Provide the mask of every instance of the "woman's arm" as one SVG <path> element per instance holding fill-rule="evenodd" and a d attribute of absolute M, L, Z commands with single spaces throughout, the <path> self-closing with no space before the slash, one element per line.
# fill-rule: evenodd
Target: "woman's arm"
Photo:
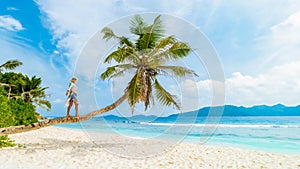
<path fill-rule="evenodd" d="M 66 96 L 68 96 L 69 92 L 73 90 L 72 89 L 74 85 L 72 82 L 69 86 L 69 87 L 66 92 Z"/>

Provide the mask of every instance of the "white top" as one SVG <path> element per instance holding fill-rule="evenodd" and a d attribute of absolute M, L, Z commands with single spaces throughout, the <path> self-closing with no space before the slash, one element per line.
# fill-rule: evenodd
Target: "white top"
<path fill-rule="evenodd" d="M 76 83 L 72 83 L 72 81 L 68 89 L 70 93 L 73 93 L 77 95 L 78 88 L 77 87 L 75 84 Z"/>

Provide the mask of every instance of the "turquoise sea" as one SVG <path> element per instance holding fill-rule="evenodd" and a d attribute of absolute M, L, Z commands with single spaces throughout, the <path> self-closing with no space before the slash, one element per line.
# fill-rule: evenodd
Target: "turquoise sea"
<path fill-rule="evenodd" d="M 190 142 L 199 144 L 228 146 L 235 147 L 259 150 L 267 152 L 285 154 L 293 154 L 300 155 L 300 116 L 233 116 L 235 117 L 228 116 L 222 117 L 215 120 L 216 123 L 207 123 L 207 117 L 196 117 L 191 124 L 190 119 L 184 117 L 179 119 L 175 117 L 163 117 L 157 118 L 152 116 L 150 117 L 140 116 L 132 118 L 119 117 L 115 116 L 105 116 L 103 117 L 95 117 L 87 121 L 80 123 L 58 125 L 56 126 L 75 129 L 82 129 L 87 131 L 107 133 L 113 133 L 125 136 L 144 138 L 165 139 L 178 142 Z"/>

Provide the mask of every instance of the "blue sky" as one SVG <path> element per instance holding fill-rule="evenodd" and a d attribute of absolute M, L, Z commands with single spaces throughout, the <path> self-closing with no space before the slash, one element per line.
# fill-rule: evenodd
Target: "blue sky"
<path fill-rule="evenodd" d="M 21 71 L 30 75 L 36 75 L 43 78 L 45 86 L 49 86 L 50 99 L 53 104 L 53 111 L 41 113 L 45 115 L 65 115 L 65 109 L 63 105 L 65 98 L 64 94 L 68 84 L 69 78 L 73 75 L 78 57 L 89 39 L 105 26 L 123 17 L 138 13 L 152 12 L 170 15 L 185 20 L 199 29 L 208 39 L 216 49 L 224 71 L 226 92 L 226 104 L 249 106 L 260 104 L 266 104 L 270 105 L 281 103 L 288 105 L 297 105 L 300 101 L 300 82 L 298 73 L 300 69 L 300 21 L 300 0 L 257 0 L 251 1 L 223 0 L 198 0 L 182 1 L 176 0 L 171 2 L 156 0 L 151 1 L 131 0 L 114 0 L 110 1 L 90 0 L 63 0 L 24 0 L 20 1 L 10 0 L 0 0 L 0 54 L 1 62 L 11 59 L 18 59 L 25 64 L 16 71 Z M 190 85 L 197 86 L 194 91 L 190 89 L 184 92 L 198 93 L 201 101 L 198 106 L 206 106 L 211 104 L 211 87 L 213 82 L 205 75 L 193 82 L 186 80 L 179 84 L 185 88 Z M 113 100 L 110 91 L 112 83 L 96 80 L 96 99 L 98 104 L 102 106 L 108 104 Z M 81 112 L 86 113 L 95 107 L 90 105 L 88 99 L 95 99 L 94 95 L 82 97 L 81 102 Z M 197 63 L 189 63 L 191 67 L 198 67 L 202 74 L 206 70 Z M 186 103 L 183 110 L 190 110 L 196 108 Z M 93 87 L 93 82 L 85 82 L 87 87 Z M 190 104 L 191 98 L 181 98 Z M 172 90 L 172 79 L 167 86 Z"/>

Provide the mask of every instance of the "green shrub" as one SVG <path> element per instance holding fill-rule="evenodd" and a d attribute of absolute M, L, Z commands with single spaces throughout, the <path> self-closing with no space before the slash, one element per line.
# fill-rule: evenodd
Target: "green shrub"
<path fill-rule="evenodd" d="M 23 100 L 21 99 L 17 99 L 19 100 L 10 100 L 9 104 L 12 112 L 13 112 L 15 119 L 15 125 L 25 125 L 37 122 L 38 121 L 36 116 L 35 115 L 35 110 L 34 106 L 30 103 L 27 103 Z"/>
<path fill-rule="evenodd" d="M 36 116 L 34 107 L 31 103 L 27 103 L 21 99 L 16 100 L 12 99 L 10 100 L 6 97 L 0 95 L 0 128 L 5 127 L 19 125 L 25 125 L 37 122 L 38 121 Z"/>
<path fill-rule="evenodd" d="M 10 139 L 7 135 L 3 135 L 5 136 L 0 136 L 0 148 L 5 147 L 13 147 L 17 145 L 14 143 L 15 141 Z"/>
<path fill-rule="evenodd" d="M 12 126 L 16 124 L 15 119 L 15 117 L 12 111 L 11 110 L 10 103 L 9 105 L 10 100 L 6 99 L 8 98 L 4 96 L 0 96 L 0 128 L 10 126 Z"/>
<path fill-rule="evenodd" d="M 51 110 L 51 105 L 49 101 L 44 99 L 48 96 L 45 91 L 48 87 L 42 87 L 42 79 L 35 76 L 31 77 L 31 78 L 26 75 L 22 73 L 8 72 L 3 73 L 2 71 L 5 69 L 7 70 L 11 70 L 17 66 L 21 65 L 23 63 L 16 60 L 10 60 L 0 66 L 0 120 L 0 128 L 5 127 L 19 125 L 27 125 L 38 121 L 37 117 L 37 113 L 35 111 L 35 106 L 38 106 L 47 110 Z"/>
<path fill-rule="evenodd" d="M 7 94 L 6 90 L 5 90 L 4 86 L 0 86 L 0 95 L 6 96 Z"/>

